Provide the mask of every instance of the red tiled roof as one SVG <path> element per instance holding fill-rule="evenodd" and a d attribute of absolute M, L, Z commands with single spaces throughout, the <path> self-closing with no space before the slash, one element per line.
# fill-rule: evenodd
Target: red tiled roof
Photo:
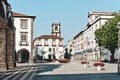
<path fill-rule="evenodd" d="M 39 37 L 36 38 L 39 39 L 63 39 L 63 38 L 58 36 L 52 35 L 43 35 Z"/>
<path fill-rule="evenodd" d="M 13 17 L 26 17 L 35 18 L 37 16 L 31 16 L 24 14 L 13 12 Z"/>
<path fill-rule="evenodd" d="M 13 16 L 27 16 L 29 15 L 19 13 L 13 12 Z"/>

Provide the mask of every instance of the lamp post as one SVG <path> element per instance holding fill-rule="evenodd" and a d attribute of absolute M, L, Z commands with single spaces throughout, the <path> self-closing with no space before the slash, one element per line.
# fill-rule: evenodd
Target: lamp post
<path fill-rule="evenodd" d="M 118 33 L 118 73 L 120 73 L 120 22 L 117 23 Z"/>

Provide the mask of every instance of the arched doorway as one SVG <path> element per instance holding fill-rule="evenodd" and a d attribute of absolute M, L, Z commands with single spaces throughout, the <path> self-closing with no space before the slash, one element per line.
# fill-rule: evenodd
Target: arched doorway
<path fill-rule="evenodd" d="M 24 49 L 23 49 L 19 51 L 17 56 L 18 62 L 23 63 L 25 63 L 29 62 L 29 54 L 28 50 Z"/>

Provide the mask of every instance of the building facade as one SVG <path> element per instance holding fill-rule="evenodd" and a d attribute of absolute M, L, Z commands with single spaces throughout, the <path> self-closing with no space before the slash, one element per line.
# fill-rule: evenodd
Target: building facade
<path fill-rule="evenodd" d="M 60 59 L 61 56 L 63 51 L 63 38 L 61 37 L 60 24 L 61 23 L 56 24 L 58 23 L 54 23 L 50 26 L 52 26 L 52 30 L 51 35 L 43 35 L 36 38 L 35 37 L 34 44 L 34 53 L 35 55 L 34 56 L 38 55 L 42 57 L 44 59 L 49 60 L 47 59 L 52 60 L 53 58 L 53 56 L 54 54 L 56 59 Z"/>
<path fill-rule="evenodd" d="M 95 40 L 95 36 L 94 32 L 101 27 L 110 19 L 114 17 L 114 15 L 113 17 L 114 12 L 89 12 L 88 15 L 88 22 L 84 30 L 81 30 L 78 34 L 73 37 L 74 41 L 74 47 L 75 45 L 74 49 L 74 53 L 78 53 L 83 52 L 84 54 L 84 58 L 88 60 L 94 60 L 92 61 L 97 60 L 98 60 L 98 59 L 100 56 L 100 48 L 98 44 L 97 44 Z M 110 53 L 107 49 L 106 51 L 108 51 L 107 53 Z M 102 51 L 104 48 L 101 48 Z M 108 54 L 107 56 L 109 56 Z"/>
<path fill-rule="evenodd" d="M 74 54 L 75 50 L 75 41 L 76 40 L 72 39 L 68 41 L 66 46 L 65 46 L 64 50 L 67 49 L 69 54 L 74 55 L 75 53 Z"/>
<path fill-rule="evenodd" d="M 0 0 L 0 70 L 5 70 L 13 68 L 16 66 L 15 59 L 15 28 L 13 22 L 13 14 L 12 16 L 11 8 L 7 1 L 8 0 Z"/>
<path fill-rule="evenodd" d="M 17 61 L 20 62 L 27 62 L 32 63 L 33 61 L 33 34 L 34 22 L 35 16 L 29 16 L 24 14 L 13 12 L 14 21 L 14 25 L 16 29 L 16 38 L 15 36 L 16 42 L 16 52 L 17 56 L 15 57 L 17 57 Z"/>
<path fill-rule="evenodd" d="M 84 45 L 83 38 L 84 40 L 83 35 L 83 31 L 80 32 L 73 38 L 74 40 L 75 51 L 74 49 L 75 54 L 83 54 L 84 50 Z"/>
<path fill-rule="evenodd" d="M 100 50 L 99 46 L 96 42 L 95 40 L 95 36 L 94 32 L 101 27 L 103 26 L 101 25 L 103 25 L 110 19 L 114 17 L 113 14 L 115 13 L 111 12 L 89 12 L 88 15 L 88 22 L 87 29 L 84 30 L 84 39 L 85 45 L 84 49 L 86 50 L 86 55 L 88 60 L 97 60 L 100 56 Z"/>

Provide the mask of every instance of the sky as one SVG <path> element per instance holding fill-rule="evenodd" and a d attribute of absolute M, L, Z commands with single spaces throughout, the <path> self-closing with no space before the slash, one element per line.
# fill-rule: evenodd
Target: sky
<path fill-rule="evenodd" d="M 120 10 L 120 0 L 8 0 L 8 2 L 11 6 L 13 12 L 16 12 L 29 15 L 30 16 L 36 16 L 34 23 L 34 38 L 35 38 L 42 35 L 50 35 L 52 30 L 51 25 L 53 23 L 61 23 L 61 37 L 65 38 L 64 39 L 64 43 L 65 45 L 67 41 L 71 39 L 76 35 L 82 30 L 86 27 L 86 25 L 88 22 L 88 12 L 92 11 L 99 12 L 115 12 Z"/>

